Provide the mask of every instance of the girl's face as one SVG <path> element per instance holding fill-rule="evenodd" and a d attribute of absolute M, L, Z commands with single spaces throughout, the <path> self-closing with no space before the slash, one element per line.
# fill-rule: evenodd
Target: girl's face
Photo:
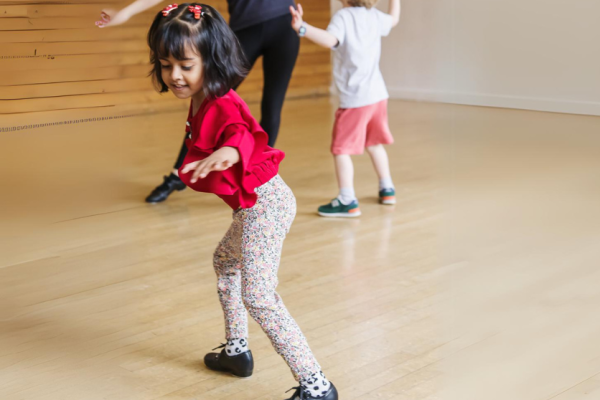
<path fill-rule="evenodd" d="M 201 57 L 188 46 L 185 47 L 185 57 L 181 60 L 176 59 L 171 55 L 167 58 L 160 58 L 161 68 L 161 73 L 162 79 L 175 96 L 181 99 L 187 99 L 194 96 L 203 94 L 203 70 Z"/>

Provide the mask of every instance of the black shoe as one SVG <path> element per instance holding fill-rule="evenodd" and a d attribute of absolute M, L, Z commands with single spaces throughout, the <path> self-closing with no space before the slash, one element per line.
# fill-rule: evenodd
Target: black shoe
<path fill-rule="evenodd" d="M 157 186 L 145 200 L 146 202 L 151 203 L 156 203 L 161 202 L 167 199 L 170 194 L 175 190 L 180 191 L 185 189 L 186 185 L 181 181 L 179 177 L 172 173 L 168 176 L 164 176 L 164 181 L 161 185 Z"/>
<path fill-rule="evenodd" d="M 330 381 L 331 385 L 327 392 L 322 394 L 321 397 L 315 397 L 311 396 L 308 392 L 304 390 L 302 386 L 295 387 L 289 390 L 297 389 L 294 393 L 291 398 L 286 400 L 338 400 L 338 394 L 337 390 L 334 385 Z"/>
<path fill-rule="evenodd" d="M 205 355 L 204 360 L 205 365 L 210 369 L 216 371 L 228 372 L 239 377 L 248 377 L 252 376 L 254 364 L 252 354 L 250 350 L 240 354 L 232 356 L 228 356 L 225 351 L 225 348 L 219 353 L 209 353 Z M 226 345 L 222 345 L 212 350 L 224 347 Z"/>

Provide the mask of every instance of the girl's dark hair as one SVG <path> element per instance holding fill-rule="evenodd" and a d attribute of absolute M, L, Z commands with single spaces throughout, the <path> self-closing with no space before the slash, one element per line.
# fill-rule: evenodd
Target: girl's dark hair
<path fill-rule="evenodd" d="M 223 96 L 231 89 L 236 87 L 248 73 L 248 65 L 237 38 L 220 14 L 211 6 L 198 3 L 185 3 L 172 10 L 167 16 L 163 16 L 162 11 L 157 14 L 148 33 L 147 39 L 150 50 L 150 60 L 153 65 L 153 69 L 150 74 L 157 88 L 161 93 L 168 91 L 168 87 L 162 79 L 160 59 L 165 59 L 171 56 L 179 60 L 185 59 L 185 46 L 188 45 L 201 56 L 203 67 L 203 88 L 206 95 L 211 98 Z M 197 5 L 202 6 L 202 15 L 199 19 L 195 19 L 194 14 L 187 7 Z"/>

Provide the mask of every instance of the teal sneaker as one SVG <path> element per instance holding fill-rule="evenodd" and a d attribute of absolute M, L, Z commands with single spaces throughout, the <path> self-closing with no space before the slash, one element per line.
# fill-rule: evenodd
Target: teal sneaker
<path fill-rule="evenodd" d="M 325 217 L 357 217 L 361 215 L 361 213 L 357 199 L 351 203 L 347 205 L 342 204 L 339 199 L 335 198 L 329 204 L 318 207 L 318 215 Z"/>
<path fill-rule="evenodd" d="M 395 191 L 392 187 L 391 189 L 383 189 L 379 191 L 379 200 L 380 204 L 387 205 L 391 205 L 396 204 Z"/>

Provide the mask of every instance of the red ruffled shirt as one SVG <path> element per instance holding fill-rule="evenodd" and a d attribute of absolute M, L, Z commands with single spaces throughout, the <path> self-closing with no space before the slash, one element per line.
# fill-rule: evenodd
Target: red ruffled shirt
<path fill-rule="evenodd" d="M 235 210 L 239 208 L 251 208 L 257 201 L 255 189 L 277 175 L 280 163 L 285 156 L 283 152 L 268 146 L 268 136 L 252 116 L 248 107 L 235 91 L 230 90 L 226 95 L 213 99 L 205 99 L 196 114 L 192 116 L 192 106 L 190 105 L 187 128 L 189 134 L 186 140 L 188 152 L 179 171 L 180 178 L 186 185 L 196 191 L 216 194 Z M 225 146 L 237 148 L 240 155 L 240 161 L 225 171 L 213 171 L 203 179 L 199 179 L 194 183 L 189 182 L 194 171 L 184 174 L 180 170 L 188 163 L 204 159 L 220 148 Z"/>

